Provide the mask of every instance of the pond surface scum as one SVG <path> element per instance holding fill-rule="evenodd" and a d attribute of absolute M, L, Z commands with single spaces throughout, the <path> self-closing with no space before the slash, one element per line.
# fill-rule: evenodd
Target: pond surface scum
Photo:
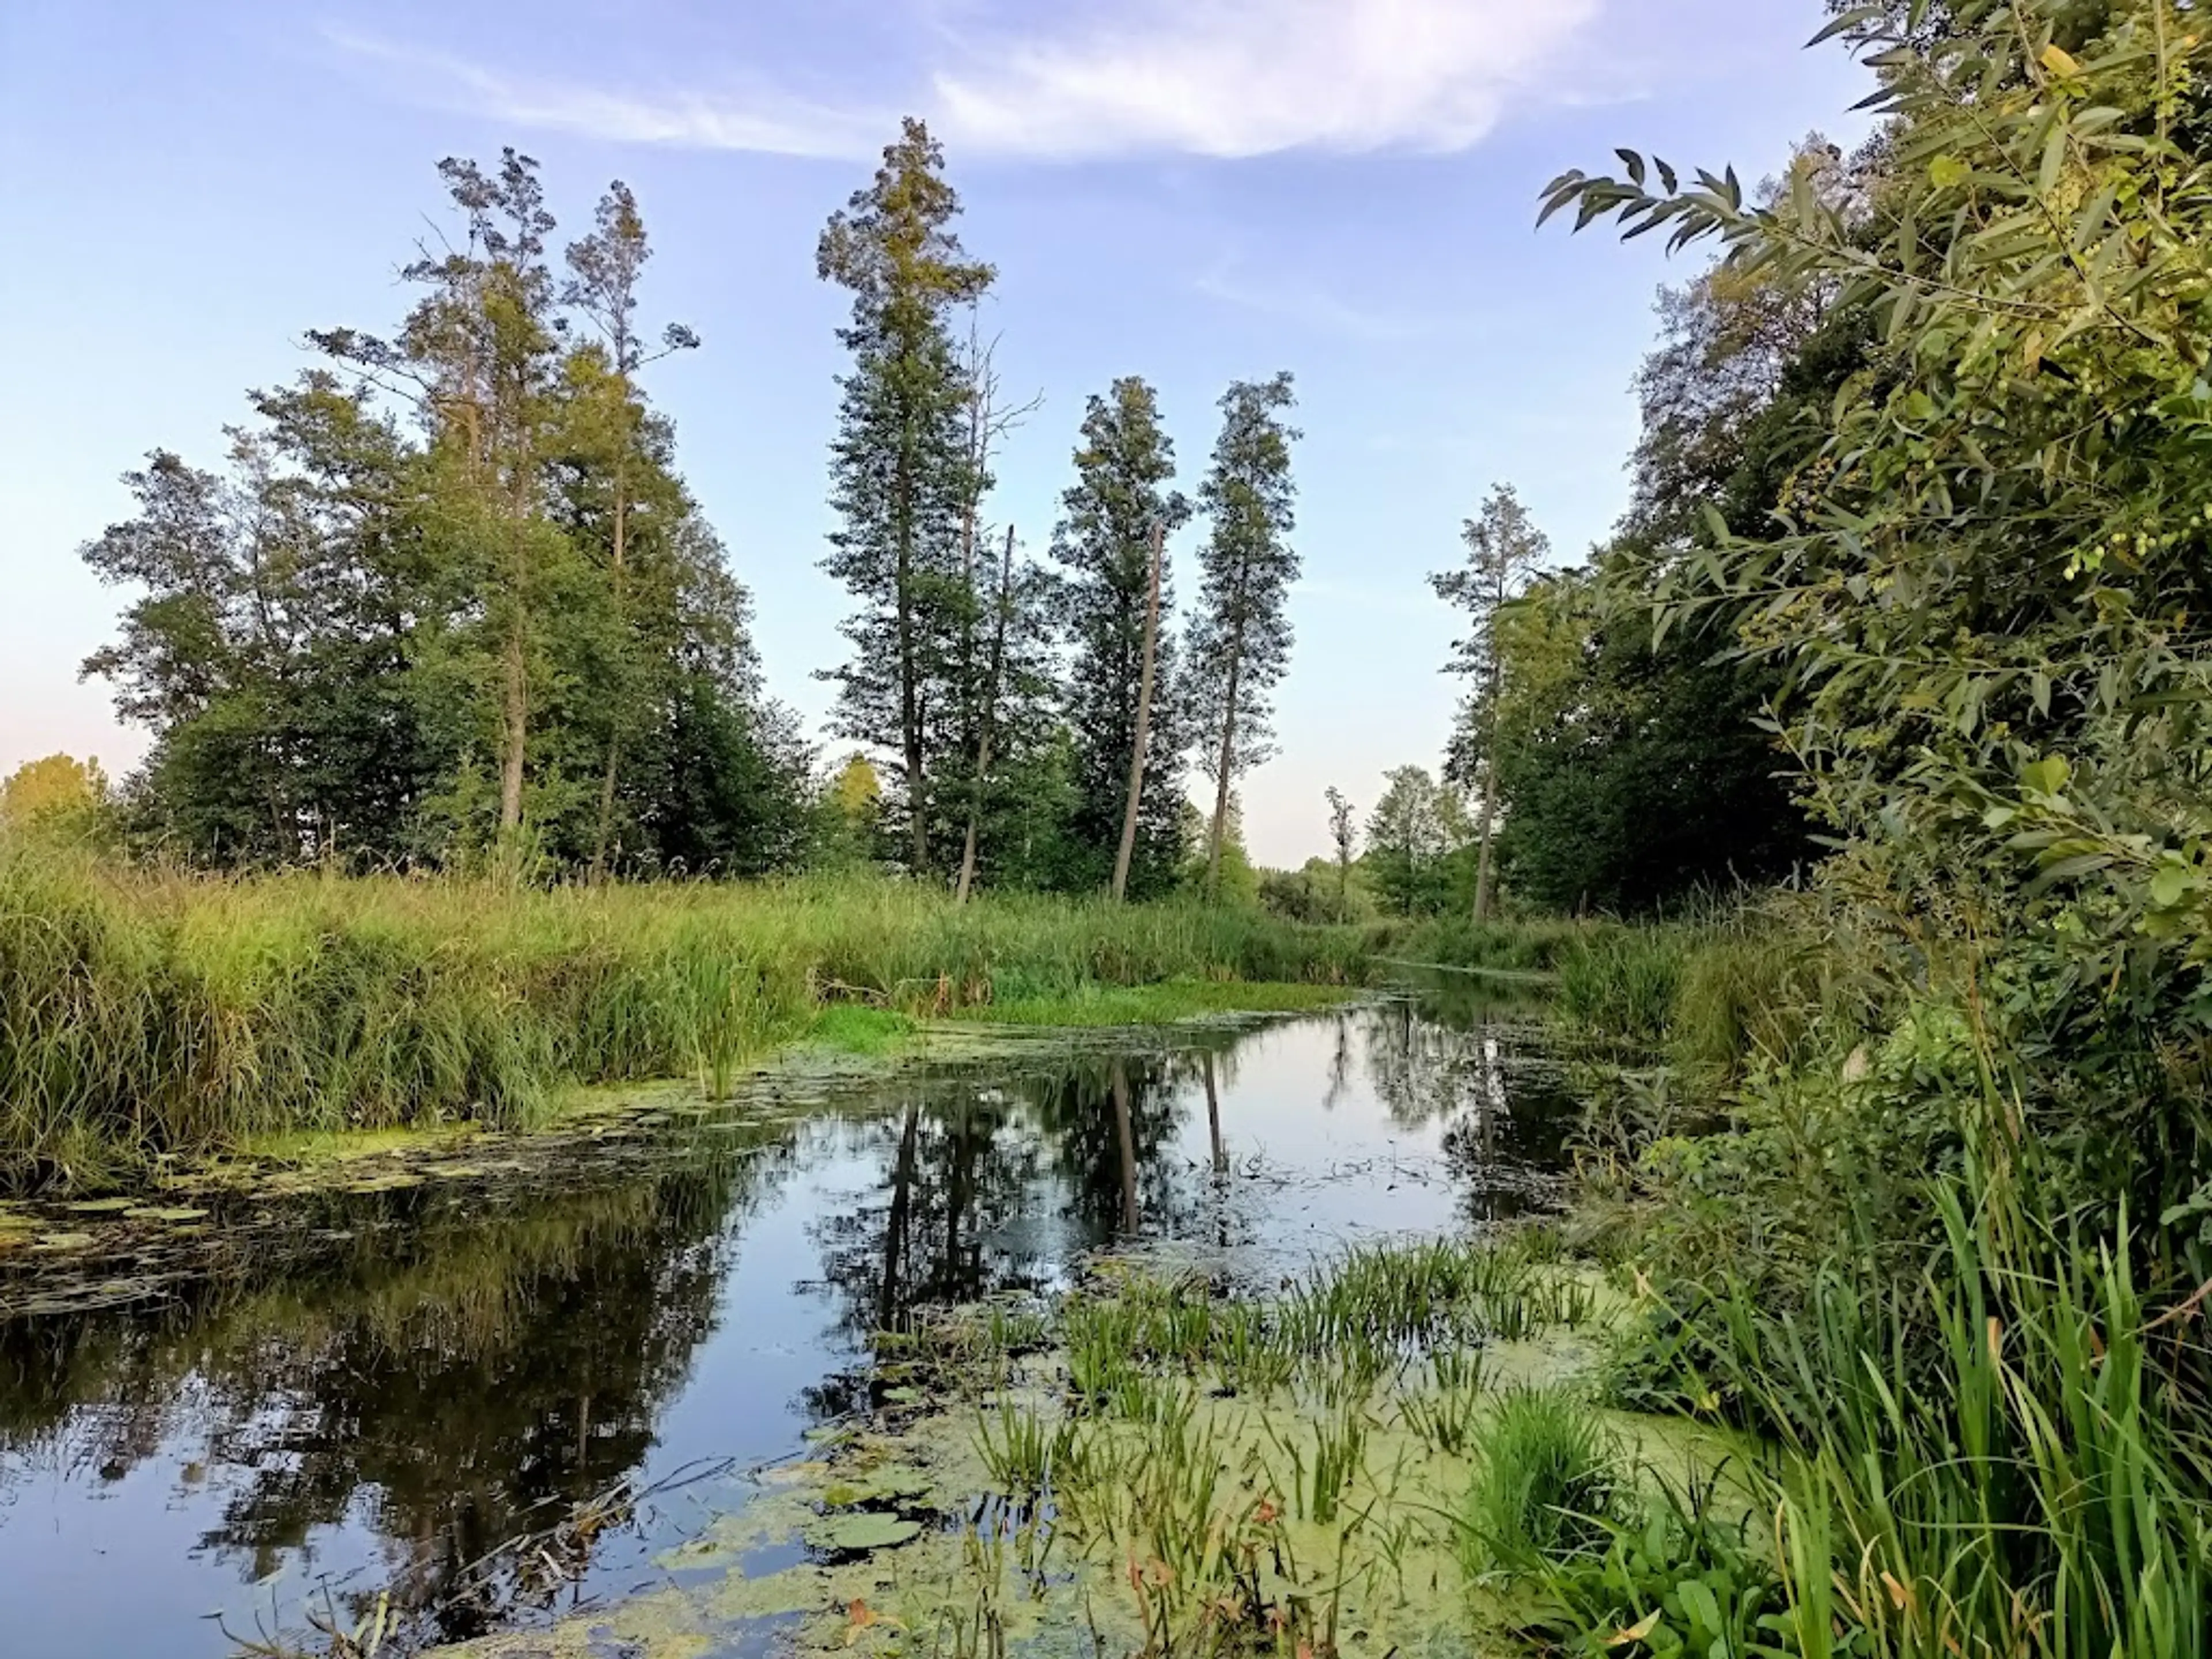
<path fill-rule="evenodd" d="M 345 1651 L 696 1656 L 813 1645 L 872 1652 L 1135 1651 L 1205 1630 L 1381 1654 L 1434 1634 L 1388 1626 L 1444 1589 L 1449 1528 L 1419 1522 L 1456 1504 L 1462 1352 L 1510 1371 L 1540 1326 L 1573 1324 L 1589 1298 L 1567 1275 L 1462 1283 L 1484 1255 L 1454 1247 L 1409 1314 L 1402 1261 L 1363 1288 L 1361 1245 L 1468 1238 L 1550 1203 L 1572 1105 L 1536 1024 L 1494 1012 L 1454 1018 L 1398 998 L 1303 1018 L 1086 1032 L 1006 1032 L 885 1066 L 784 1063 L 708 1107 L 691 1085 L 620 1091 L 562 1134 L 533 1142 L 486 1136 L 139 1203 L 58 1204 L 0 1213 L 0 1650 L 39 1659 Z"/>

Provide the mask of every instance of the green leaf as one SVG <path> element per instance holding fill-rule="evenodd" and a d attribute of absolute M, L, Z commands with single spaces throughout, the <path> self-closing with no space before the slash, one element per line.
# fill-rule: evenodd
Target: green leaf
<path fill-rule="evenodd" d="M 2202 884 L 2201 874 L 2189 865 L 2176 859 L 2170 859 L 2162 862 L 2154 874 L 2150 884 L 2150 896 L 2153 905 L 2163 910 L 2178 907 L 2186 896 Z"/>
<path fill-rule="evenodd" d="M 1972 166 L 1962 159 L 1948 153 L 1942 153 L 1935 156 L 1929 164 L 1929 182 L 1938 190 L 1949 190 L 1965 183 L 1972 174 Z"/>
<path fill-rule="evenodd" d="M 2052 756 L 2025 764 L 2021 769 L 2021 779 L 2023 788 L 2033 793 L 2056 796 L 2063 790 L 2070 775 L 2070 766 L 2063 756 Z"/>

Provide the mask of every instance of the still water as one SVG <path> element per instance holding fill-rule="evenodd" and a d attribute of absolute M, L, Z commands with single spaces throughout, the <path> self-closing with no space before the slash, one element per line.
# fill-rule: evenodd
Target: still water
<path fill-rule="evenodd" d="M 1559 1078 L 1527 1023 L 1393 1001 L 1255 1028 L 1205 1027 L 1015 1041 L 991 1059 L 811 1088 L 769 1077 L 732 1103 L 552 1160 L 386 1190 L 228 1200 L 185 1256 L 140 1254 L 125 1304 L 71 1309 L 26 1266 L 0 1268 L 0 1652 L 14 1659 L 212 1658 L 390 1600 L 404 1652 L 534 1621 L 660 1583 L 653 1556 L 744 1501 L 748 1471 L 802 1448 L 805 1433 L 864 1404 L 869 1340 L 931 1304 L 1054 1289 L 1092 1250 L 1132 1243 L 1213 1256 L 1226 1271 L 1272 1279 L 1350 1240 L 1476 1225 L 1545 1203 L 1568 1116 Z M 607 1523 L 527 1551 L 511 1547 L 613 1492 Z"/>

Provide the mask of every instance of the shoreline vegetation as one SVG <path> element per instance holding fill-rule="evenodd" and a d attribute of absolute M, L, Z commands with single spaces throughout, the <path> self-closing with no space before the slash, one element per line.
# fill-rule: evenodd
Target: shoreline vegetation
<path fill-rule="evenodd" d="M 158 1153 L 204 1152 L 279 1132 L 388 1128 L 465 1120 L 511 1127 L 542 1120 L 563 1087 L 687 1077 L 720 1097 L 744 1064 L 828 1023 L 825 1037 L 869 1048 L 887 1036 L 858 1011 L 1040 1024 L 1147 1023 L 1214 1012 L 1307 1008 L 1367 983 L 1367 951 L 1359 929 L 1308 927 L 1241 908 L 993 896 L 964 906 L 911 885 L 860 879 L 536 890 L 455 878 L 331 878 L 307 872 L 224 878 L 145 869 L 0 842 L 0 1180 L 18 1188 L 112 1181 Z"/>

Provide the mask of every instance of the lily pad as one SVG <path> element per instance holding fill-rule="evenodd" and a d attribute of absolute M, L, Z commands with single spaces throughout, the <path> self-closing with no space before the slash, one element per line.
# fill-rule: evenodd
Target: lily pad
<path fill-rule="evenodd" d="M 57 1231 L 43 1235 L 32 1248 L 43 1251 L 61 1251 L 84 1249 L 97 1242 L 94 1235 L 84 1232 Z"/>
<path fill-rule="evenodd" d="M 131 1211 L 137 1206 L 138 1200 L 126 1197 L 109 1198 L 74 1202 L 64 1206 L 74 1213 L 88 1214 L 121 1213 Z"/>
<path fill-rule="evenodd" d="M 834 1513 L 818 1518 L 804 1530 L 806 1541 L 817 1548 L 842 1553 L 861 1553 L 902 1545 L 920 1536 L 923 1529 L 921 1523 L 893 1514 L 874 1511 Z"/>
<path fill-rule="evenodd" d="M 422 1185 L 422 1176 L 410 1172 L 396 1171 L 373 1176 L 347 1183 L 347 1190 L 361 1193 L 370 1193 L 408 1188 Z"/>
<path fill-rule="evenodd" d="M 125 1212 L 126 1218 L 176 1223 L 194 1221 L 205 1218 L 208 1213 L 206 1210 L 187 1206 L 137 1206 Z"/>

